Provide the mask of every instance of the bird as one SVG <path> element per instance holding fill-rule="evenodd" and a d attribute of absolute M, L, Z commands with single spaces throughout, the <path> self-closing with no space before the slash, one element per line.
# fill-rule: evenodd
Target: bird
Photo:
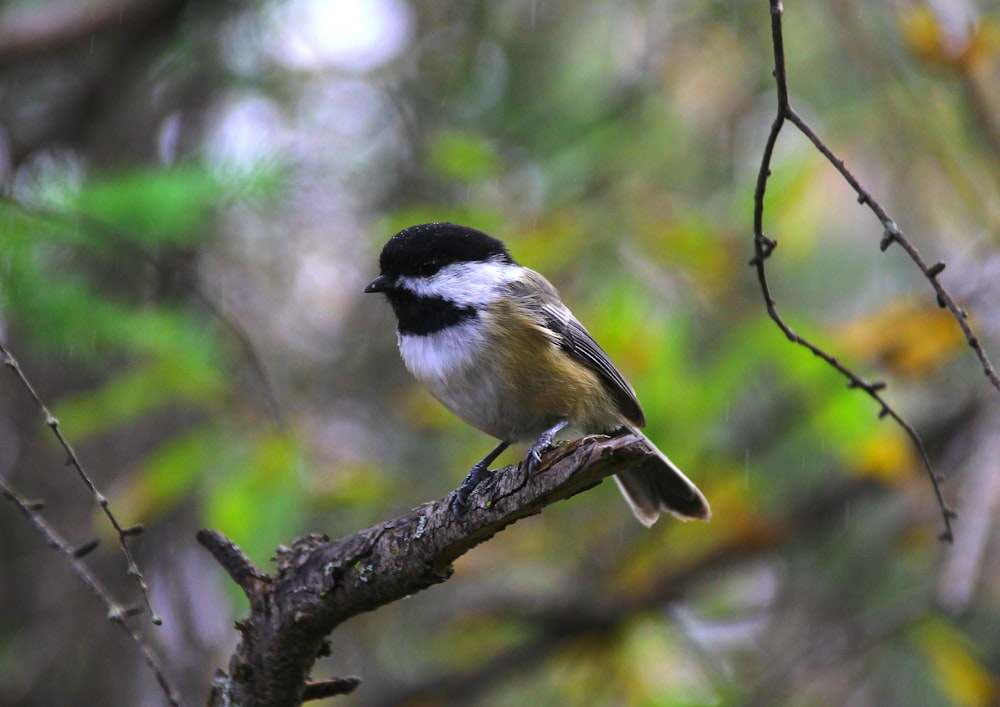
<path fill-rule="evenodd" d="M 385 244 L 379 256 L 379 273 L 363 291 L 384 294 L 396 316 L 398 349 L 406 369 L 459 419 L 499 440 L 495 448 L 474 465 L 450 498 L 450 508 L 457 518 L 467 511 L 469 497 L 476 486 L 491 475 L 489 465 L 512 443 L 532 441 L 526 457 L 530 472 L 558 435 L 567 429 L 583 434 L 629 432 L 641 438 L 652 452 L 634 467 L 616 473 L 615 480 L 636 518 L 648 528 L 665 512 L 683 520 L 709 520 L 712 512 L 702 492 L 638 429 L 645 426 L 645 417 L 633 388 L 543 275 L 516 262 L 503 242 L 479 230 L 446 221 L 414 225 L 397 232 Z"/>

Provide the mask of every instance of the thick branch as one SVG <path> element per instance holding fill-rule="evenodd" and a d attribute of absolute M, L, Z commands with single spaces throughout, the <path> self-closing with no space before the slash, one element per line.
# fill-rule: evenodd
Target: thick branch
<path fill-rule="evenodd" d="M 291 548 L 279 548 L 277 574 L 269 583 L 256 576 L 250 616 L 237 625 L 243 636 L 230 661 L 228 678 L 216 681 L 211 699 L 220 704 L 295 706 L 302 703 L 310 668 L 324 649 L 324 638 L 341 622 L 447 580 L 452 575 L 452 561 L 518 520 L 540 512 L 547 506 L 597 485 L 606 477 L 634 465 L 652 452 L 646 441 L 630 433 L 616 437 L 590 436 L 557 448 L 548 454 L 537 471 L 529 476 L 523 463 L 499 470 L 471 495 L 469 512 L 456 519 L 449 510 L 448 499 L 425 504 L 403 515 L 336 541 L 315 534 L 298 539 Z M 198 539 L 218 548 L 218 534 L 202 532 Z"/>
<path fill-rule="evenodd" d="M 233 542 L 217 531 L 211 530 L 200 530 L 197 535 L 198 542 L 210 552 L 218 563 L 226 570 L 230 577 L 243 591 L 252 605 L 266 590 L 266 586 L 270 581 L 270 577 L 255 566 L 248 556 Z"/>
<path fill-rule="evenodd" d="M 424 676 L 414 684 L 367 693 L 365 703 L 371 707 L 430 704 L 475 704 L 508 682 L 529 676 L 551 655 L 562 647 L 586 636 L 600 636 L 606 648 L 623 626 L 645 612 L 663 612 L 667 606 L 694 594 L 694 588 L 711 576 L 718 576 L 727 569 L 756 561 L 780 550 L 792 537 L 797 542 L 813 542 L 824 534 L 842 527 L 845 509 L 866 500 L 884 495 L 887 490 L 869 479 L 848 478 L 839 480 L 800 500 L 779 515 L 761 520 L 760 524 L 727 538 L 712 549 L 677 565 L 664 565 L 658 572 L 632 591 L 606 590 L 601 578 L 588 573 L 586 593 L 569 590 L 548 601 L 534 597 L 526 604 L 504 603 L 501 607 L 479 609 L 487 615 L 515 621 L 528 633 L 524 639 L 478 663 L 435 675 Z M 910 529 L 918 520 L 916 514 L 900 521 L 900 533 Z M 618 587 L 617 581 L 611 578 L 611 586 Z M 927 611 L 921 604 L 917 609 Z"/>

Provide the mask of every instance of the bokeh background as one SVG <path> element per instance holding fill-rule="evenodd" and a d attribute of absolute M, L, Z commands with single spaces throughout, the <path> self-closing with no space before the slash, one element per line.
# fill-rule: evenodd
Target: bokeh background
<path fill-rule="evenodd" d="M 518 260 L 546 274 L 639 391 L 652 437 L 707 493 L 716 515 L 710 524 L 637 525 L 610 482 L 521 523 L 461 559 L 451 582 L 340 626 L 314 675 L 359 675 L 365 682 L 343 705 L 989 705 L 1000 701 L 1000 398 L 931 291 L 897 247 L 879 253 L 880 226 L 820 155 L 790 129 L 781 136 L 767 196 L 766 231 L 780 243 L 768 267 L 779 306 L 790 323 L 868 378 L 888 381 L 888 400 L 920 431 L 959 517 L 953 547 L 937 543 L 941 522 L 925 473 L 905 435 L 823 363 L 787 342 L 766 316 L 750 260 L 753 184 L 774 105 L 768 2 L 601 0 L 280 0 L 242 3 L 175 0 L 9 0 L 0 9 L 0 332 L 123 520 L 148 525 L 135 547 L 166 625 L 135 620 L 190 703 L 202 703 L 215 667 L 225 667 L 246 602 L 193 539 L 196 528 L 220 528 L 266 569 L 275 547 L 306 531 L 345 535 L 448 493 L 495 442 L 457 421 L 414 385 L 395 353 L 394 320 L 384 300 L 362 296 L 384 241 L 401 227 L 432 219 L 464 222 L 506 240 Z M 962 302 L 988 351 L 1000 359 L 1000 8 L 994 0 L 786 2 L 785 36 L 793 103 L 885 206 L 929 262 L 947 261 L 941 280 Z M 0 505 L 0 704 L 159 705 L 163 698 L 132 646 L 10 503 Z M 124 601 L 137 599 L 112 536 L 22 388 L 6 370 L 0 378 L 0 472 L 26 496 L 47 499 L 46 517 L 76 543 L 98 534 L 105 542 L 87 561 Z"/>

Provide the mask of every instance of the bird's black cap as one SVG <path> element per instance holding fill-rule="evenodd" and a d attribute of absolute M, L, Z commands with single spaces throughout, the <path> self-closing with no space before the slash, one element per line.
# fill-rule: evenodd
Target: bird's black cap
<path fill-rule="evenodd" d="M 411 226 L 397 233 L 385 245 L 380 256 L 381 276 L 387 281 L 392 281 L 401 276 L 429 276 L 446 266 L 454 263 L 484 261 L 493 259 L 508 263 L 515 263 L 501 241 L 475 229 L 448 222 L 436 222 Z"/>

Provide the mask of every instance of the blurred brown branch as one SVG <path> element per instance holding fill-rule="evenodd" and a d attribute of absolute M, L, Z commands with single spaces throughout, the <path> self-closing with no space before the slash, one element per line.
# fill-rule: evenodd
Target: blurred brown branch
<path fill-rule="evenodd" d="M 251 615 L 237 624 L 242 636 L 229 664 L 229 679 L 217 679 L 208 703 L 277 706 L 302 704 L 311 666 L 325 650 L 326 636 L 345 619 L 398 600 L 451 578 L 453 560 L 520 519 L 540 512 L 547 506 L 598 485 L 606 477 L 633 465 L 650 452 L 643 439 L 628 434 L 614 437 L 589 436 L 551 450 L 535 473 L 529 475 L 523 463 L 498 470 L 470 496 L 470 510 L 457 519 L 450 510 L 448 499 L 425 504 L 403 515 L 334 542 L 321 535 L 308 535 L 279 550 L 277 574 L 272 578 L 257 571 L 236 547 L 217 531 L 200 531 L 198 539 L 240 585 L 250 600 Z"/>
<path fill-rule="evenodd" d="M 104 30 L 154 22 L 166 12 L 173 11 L 182 3 L 177 0 L 93 0 L 86 2 L 69 1 L 9 6 L 0 15 L 0 60 L 7 60 L 33 54 L 51 52 L 74 42 L 78 42 Z"/>
<path fill-rule="evenodd" d="M 528 671 L 565 645 L 589 636 L 613 637 L 638 615 L 662 609 L 689 596 L 695 586 L 725 569 L 750 563 L 786 546 L 791 538 L 804 541 L 820 536 L 842 523 L 845 510 L 852 505 L 885 494 L 886 488 L 866 479 L 845 479 L 836 482 L 803 499 L 784 513 L 730 538 L 682 566 L 666 567 L 639 591 L 631 593 L 590 591 L 560 595 L 557 603 L 540 602 L 535 598 L 527 605 L 515 606 L 506 603 L 494 612 L 508 620 L 513 619 L 532 632 L 527 638 L 471 667 L 428 677 L 409 686 L 385 689 L 364 703 L 371 707 L 410 704 L 471 704 L 517 672 Z M 596 581 L 589 575 L 585 584 L 593 585 Z"/>

